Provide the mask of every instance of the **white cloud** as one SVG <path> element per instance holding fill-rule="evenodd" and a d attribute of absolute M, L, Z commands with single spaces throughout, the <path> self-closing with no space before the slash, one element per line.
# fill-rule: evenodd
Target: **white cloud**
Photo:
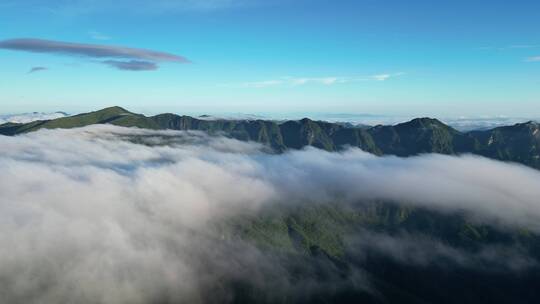
<path fill-rule="evenodd" d="M 246 82 L 238 84 L 227 84 L 224 86 L 232 87 L 255 88 L 263 88 L 281 86 L 286 86 L 291 87 L 309 85 L 318 85 L 331 86 L 336 84 L 340 84 L 371 81 L 384 81 L 404 75 L 401 71 L 400 73 L 386 74 L 381 74 L 359 77 L 338 77 L 334 76 L 322 77 L 284 77 L 268 80 L 252 82 Z"/>
<path fill-rule="evenodd" d="M 229 275 L 250 277 L 250 281 L 274 284 L 281 282 L 279 263 L 257 263 L 276 272 L 275 281 L 245 268 L 243 263 L 256 263 L 263 254 L 246 245 L 227 241 L 217 223 L 240 214 L 251 214 L 278 202 L 292 204 L 338 202 L 357 203 L 374 200 L 402 201 L 442 212 L 463 212 L 477 219 L 498 222 L 514 227 L 526 226 L 534 231 L 540 231 L 540 172 L 524 167 L 471 156 L 458 157 L 438 155 L 428 155 L 410 158 L 378 157 L 353 149 L 340 153 L 330 153 L 311 148 L 279 155 L 264 153 L 261 145 L 219 137 L 211 137 L 199 132 L 154 131 L 98 125 L 80 129 L 62 130 L 44 130 L 16 137 L 0 136 L 0 247 L 10 249 L 0 251 L 0 292 L 8 302 L 43 303 L 75 302 L 80 303 L 145 303 L 179 299 L 201 302 L 209 295 L 226 297 L 222 279 Z"/>
<path fill-rule="evenodd" d="M 91 38 L 95 40 L 111 40 L 111 37 L 102 33 L 101 33 L 97 31 L 89 31 L 88 33 Z"/>
<path fill-rule="evenodd" d="M 11 114 L 0 115 L 0 125 L 8 122 L 17 123 L 28 123 L 34 121 L 43 120 L 47 120 L 65 117 L 69 115 L 63 112 L 46 113 L 35 112 L 31 113 Z"/>
<path fill-rule="evenodd" d="M 345 78 L 339 77 L 323 77 L 319 78 L 291 78 L 287 79 L 290 83 L 292 85 L 303 85 L 313 83 L 313 84 L 332 85 L 337 83 L 341 83 L 345 82 Z"/>
<path fill-rule="evenodd" d="M 527 58 L 527 61 L 532 62 L 540 62 L 540 56 L 534 56 L 536 57 L 531 57 Z"/>
<path fill-rule="evenodd" d="M 487 116 L 483 117 L 455 117 L 445 118 L 441 120 L 447 124 L 460 131 L 466 132 L 473 130 L 486 130 L 504 126 L 509 126 L 520 123 L 524 123 L 530 121 L 540 121 L 540 117 L 519 117 L 497 116 Z"/>
<path fill-rule="evenodd" d="M 404 73 L 400 72 L 399 73 L 389 74 L 384 74 L 374 75 L 370 77 L 373 79 L 379 81 L 385 81 L 391 78 L 399 77 L 400 76 L 404 75 Z"/>
<path fill-rule="evenodd" d="M 381 75 L 376 75 L 372 76 L 373 78 L 374 79 L 380 81 L 384 81 L 390 78 L 392 76 L 388 74 L 379 74 Z"/>
<path fill-rule="evenodd" d="M 512 45 L 508 46 L 508 48 L 513 49 L 524 49 L 537 48 L 540 46 L 536 45 L 522 44 L 515 44 L 517 45 Z"/>
<path fill-rule="evenodd" d="M 282 80 L 265 80 L 267 81 L 251 82 L 247 82 L 243 83 L 240 85 L 241 87 L 252 88 L 263 88 L 277 86 L 282 84 L 285 82 Z"/>

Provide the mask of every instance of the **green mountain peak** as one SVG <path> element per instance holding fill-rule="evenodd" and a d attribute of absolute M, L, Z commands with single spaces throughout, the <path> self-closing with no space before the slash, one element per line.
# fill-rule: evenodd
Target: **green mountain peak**
<path fill-rule="evenodd" d="M 38 121 L 25 124 L 0 124 L 0 135 L 15 135 L 43 129 L 82 127 L 95 124 L 111 124 L 126 127 L 135 127 L 148 129 L 197 130 L 215 134 L 222 134 L 239 140 L 258 142 L 271 147 L 280 153 L 288 149 L 301 149 L 307 146 L 312 146 L 329 151 L 336 151 L 349 147 L 357 147 L 367 152 L 379 155 L 395 155 L 404 157 L 426 153 L 459 154 L 464 153 L 472 153 L 500 160 L 517 162 L 540 169 L 540 128 L 538 123 L 532 121 L 516 125 L 496 128 L 491 130 L 462 133 L 434 118 L 423 117 L 393 126 L 377 126 L 370 128 L 365 128 L 312 120 L 308 118 L 280 123 L 269 120 L 207 120 L 167 113 L 149 117 L 131 112 L 119 106 L 114 106 L 92 112 L 52 120 Z"/>
<path fill-rule="evenodd" d="M 422 117 L 424 118 L 416 118 L 408 122 L 402 123 L 395 126 L 397 127 L 401 127 L 420 128 L 436 128 L 453 129 L 437 119 L 426 117 Z"/>
<path fill-rule="evenodd" d="M 94 112 L 94 113 L 98 113 L 111 115 L 130 114 L 134 114 L 119 106 L 111 106 L 113 107 L 108 107 Z"/>

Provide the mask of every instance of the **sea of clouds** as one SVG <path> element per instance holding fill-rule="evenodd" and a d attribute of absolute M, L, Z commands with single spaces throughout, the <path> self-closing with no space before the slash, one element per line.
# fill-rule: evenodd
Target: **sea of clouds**
<path fill-rule="evenodd" d="M 308 117 L 314 120 L 318 120 L 336 123 L 347 124 L 351 126 L 364 127 L 366 128 L 378 125 L 394 125 L 407 122 L 419 117 L 411 116 L 397 116 L 383 115 L 361 114 L 343 114 L 338 113 L 334 114 L 322 113 L 273 113 L 275 114 L 266 113 L 255 115 L 236 113 L 231 113 L 227 114 L 203 115 L 195 115 L 198 119 L 209 120 L 225 119 L 234 120 L 252 120 L 263 119 L 281 121 L 285 119 L 290 120 L 297 120 Z M 484 117 L 436 117 L 444 123 L 462 132 L 466 132 L 478 130 L 487 130 L 499 127 L 509 126 L 530 121 L 540 121 L 539 117 L 518 117 L 496 116 L 488 116 Z"/>
<path fill-rule="evenodd" d="M 212 137 L 200 132 L 158 131 L 124 128 L 107 125 L 95 125 L 83 128 L 66 130 L 44 130 L 14 137 L 0 136 L 0 248 L 0 294 L 7 303 L 168 303 L 180 299 L 192 302 L 209 302 L 209 289 L 215 302 L 226 302 L 229 296 L 227 281 L 249 277 L 250 282 L 271 288 L 313 288 L 315 283 L 299 286 L 285 279 L 283 262 L 243 241 L 225 241 L 216 224 L 241 214 L 254 214 L 277 203 L 299 204 L 326 203 L 338 201 L 351 204 L 377 200 L 403 202 L 443 213 L 464 212 L 472 218 L 511 228 L 525 227 L 540 233 L 540 172 L 520 165 L 505 163 L 470 155 L 460 156 L 429 155 L 407 158 L 373 156 L 358 149 L 332 153 L 310 148 L 276 155 L 263 146 L 218 136 Z M 457 263 L 466 264 L 471 257 L 456 253 L 442 245 L 432 246 L 430 240 L 416 236 L 403 236 L 398 239 L 367 233 L 365 238 L 353 241 L 386 252 L 395 252 L 405 262 L 425 263 L 426 259 L 417 256 L 453 256 Z M 415 247 L 420 254 L 406 255 L 401 252 L 414 252 Z M 499 258 L 485 252 L 481 253 L 492 259 Z"/>
<path fill-rule="evenodd" d="M 32 113 L 10 114 L 0 115 L 0 124 L 9 123 L 7 122 L 16 123 L 27 123 L 40 120 L 48 120 L 60 118 L 70 116 L 66 113 L 62 112 L 47 113 L 37 112 L 32 112 Z"/>

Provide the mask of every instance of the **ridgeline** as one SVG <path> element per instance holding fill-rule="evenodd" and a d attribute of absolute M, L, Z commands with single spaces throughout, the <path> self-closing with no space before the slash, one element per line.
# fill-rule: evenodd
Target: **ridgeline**
<path fill-rule="evenodd" d="M 158 130 L 197 130 L 215 134 L 220 134 L 244 141 L 255 141 L 266 145 L 278 152 L 283 152 L 289 149 L 300 149 L 306 146 L 311 146 L 329 151 L 338 151 L 347 147 L 357 147 L 365 151 L 378 155 L 412 156 L 424 153 L 457 154 L 471 153 L 499 160 L 517 162 L 540 170 L 540 124 L 533 122 L 529 122 L 482 131 L 460 132 L 436 119 L 428 118 L 419 118 L 403 123 L 391 126 L 380 125 L 368 128 L 347 126 L 343 124 L 311 120 L 307 118 L 296 121 L 279 122 L 270 120 L 227 120 L 223 119 L 209 120 L 167 113 L 149 117 L 130 112 L 120 107 L 111 107 L 98 111 L 50 120 L 37 121 L 25 124 L 9 123 L 0 125 L 0 134 L 11 136 L 43 129 L 66 128 L 74 128 L 97 124 L 110 124 L 126 127 L 134 127 Z"/>

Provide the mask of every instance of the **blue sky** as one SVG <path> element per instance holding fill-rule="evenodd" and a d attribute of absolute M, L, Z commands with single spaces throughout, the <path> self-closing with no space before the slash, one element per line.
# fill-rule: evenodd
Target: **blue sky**
<path fill-rule="evenodd" d="M 504 1 L 500 0 L 437 1 L 369 0 L 342 1 L 316 0 L 159 0 L 151 1 L 61 0 L 0 0 L 0 113 L 59 110 L 77 112 L 115 105 L 142 112 L 213 113 L 228 112 L 257 113 L 371 113 L 376 114 L 447 117 L 452 116 L 499 116 L 540 117 L 540 2 L 531 0 Z M 113 46 L 124 55 L 124 48 L 152 50 L 188 59 L 189 63 L 145 55 L 121 58 L 106 58 L 80 52 L 81 45 Z M 78 51 L 61 53 L 48 51 L 30 52 L 22 47 L 15 49 L 1 46 L 3 42 L 23 38 L 39 39 L 50 50 L 51 42 L 68 44 Z"/>

